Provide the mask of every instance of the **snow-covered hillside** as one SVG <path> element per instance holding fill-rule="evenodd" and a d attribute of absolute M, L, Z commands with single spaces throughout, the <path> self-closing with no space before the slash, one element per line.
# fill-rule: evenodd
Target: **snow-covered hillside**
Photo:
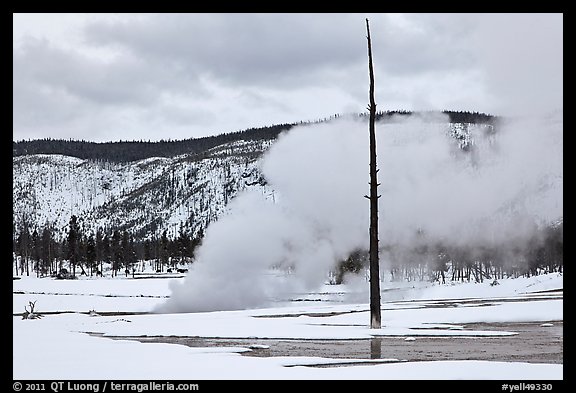
<path fill-rule="evenodd" d="M 222 145 L 200 154 L 186 154 L 170 158 L 156 157 L 125 163 L 81 159 L 67 156 L 42 154 L 13 157 L 13 224 L 17 233 L 24 219 L 33 227 L 52 226 L 62 237 L 66 232 L 71 215 L 77 215 L 85 231 L 94 233 L 99 226 L 105 230 L 127 229 L 138 238 L 142 239 L 160 235 L 164 230 L 168 230 L 168 237 L 175 237 L 181 224 L 191 233 L 196 233 L 218 218 L 228 203 L 238 192 L 247 188 L 257 188 L 263 193 L 271 196 L 273 191 L 261 174 L 259 167 L 260 157 L 275 140 L 243 140 Z M 454 138 L 461 149 L 474 144 L 474 136 L 483 137 L 493 132 L 492 125 L 461 123 L 446 123 L 446 132 Z"/>
<path fill-rule="evenodd" d="M 63 234 L 72 214 L 78 216 L 86 231 L 95 231 L 98 227 L 113 229 L 127 229 L 144 238 L 168 229 L 170 236 L 176 233 L 181 223 L 194 232 L 204 228 L 221 214 L 229 200 L 246 187 L 258 187 L 264 193 L 270 193 L 258 170 L 258 158 L 271 142 L 262 141 L 240 141 L 220 146 L 202 154 L 190 154 L 169 158 L 150 158 L 126 164 L 87 160 L 58 155 L 39 155 L 13 157 L 13 222 L 17 229 L 24 218 L 38 225 L 51 224 Z"/>

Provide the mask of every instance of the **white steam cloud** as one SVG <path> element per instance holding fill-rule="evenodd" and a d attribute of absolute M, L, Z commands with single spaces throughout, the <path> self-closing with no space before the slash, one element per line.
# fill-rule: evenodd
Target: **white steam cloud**
<path fill-rule="evenodd" d="M 368 248 L 369 205 L 364 196 L 369 192 L 368 123 L 355 120 L 340 120 L 329 123 L 296 127 L 281 136 L 265 155 L 261 163 L 263 174 L 275 191 L 275 200 L 266 199 L 261 193 L 247 192 L 240 194 L 230 203 L 228 212 L 209 227 L 192 269 L 183 281 L 173 287 L 170 299 L 156 310 L 160 312 L 187 312 L 240 309 L 262 306 L 297 289 L 317 287 L 325 281 L 328 270 L 355 250 Z M 548 223 L 563 216 L 562 118 L 559 114 L 554 118 L 507 122 L 492 133 L 490 127 L 471 126 L 474 148 L 467 152 L 459 148 L 456 140 L 448 133 L 448 118 L 425 119 L 415 116 L 377 125 L 380 205 L 379 220 L 381 244 L 410 245 L 415 239 L 416 233 L 426 233 L 427 239 L 462 245 L 479 245 L 506 239 L 522 239 L 533 234 L 534 226 Z M 268 273 L 271 266 L 290 268 L 294 273 L 287 282 L 274 279 Z"/>

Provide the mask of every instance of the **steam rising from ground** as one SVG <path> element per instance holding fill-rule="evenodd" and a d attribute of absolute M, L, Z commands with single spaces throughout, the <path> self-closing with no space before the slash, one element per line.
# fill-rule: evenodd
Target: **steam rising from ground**
<path fill-rule="evenodd" d="M 184 312 L 239 309 L 261 306 L 292 291 L 317 287 L 325 281 L 328 270 L 355 250 L 368 248 L 369 205 L 363 196 L 369 193 L 368 124 L 357 120 L 340 120 L 329 123 L 296 127 L 280 137 L 264 156 L 261 165 L 264 175 L 275 192 L 274 200 L 264 197 L 261 192 L 246 192 L 237 196 L 230 204 L 228 212 L 209 227 L 192 269 L 183 282 L 173 287 L 171 298 L 156 311 L 163 312 Z M 527 239 L 537 227 L 563 216 L 562 114 L 554 118 L 507 122 L 494 135 L 489 127 L 472 127 L 473 150 L 466 152 L 459 148 L 456 140 L 448 134 L 448 118 L 423 118 L 415 116 L 377 125 L 380 205 L 379 223 L 381 244 L 411 245 L 423 232 L 428 240 L 470 245 L 478 245 Z M 292 269 L 290 280 L 273 279 L 268 273 L 271 266 Z"/>

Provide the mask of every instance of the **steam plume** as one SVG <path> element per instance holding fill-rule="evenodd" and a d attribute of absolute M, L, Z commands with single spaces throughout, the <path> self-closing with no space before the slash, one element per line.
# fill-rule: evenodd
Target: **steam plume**
<path fill-rule="evenodd" d="M 208 228 L 196 262 L 183 282 L 173 287 L 170 299 L 156 310 L 160 312 L 184 312 L 241 309 L 262 306 L 294 290 L 317 287 L 325 281 L 327 271 L 355 249 L 368 249 L 368 201 L 363 197 L 368 191 L 368 149 L 367 124 L 350 119 L 321 124 L 296 127 L 281 136 L 265 155 L 261 163 L 262 172 L 275 192 L 274 201 L 257 192 L 246 192 L 237 196 L 230 204 L 228 212 Z M 448 118 L 423 118 L 415 116 L 377 125 L 380 192 L 380 244 L 413 244 L 417 233 L 425 233 L 428 239 L 465 245 L 479 245 L 495 241 L 526 239 L 534 233 L 535 228 L 563 216 L 562 117 L 558 113 L 554 118 L 507 121 L 494 134 L 489 127 L 472 127 L 473 147 L 472 151 L 463 151 L 448 133 Z M 289 280 L 282 281 L 269 275 L 271 266 L 290 268 L 294 273 Z"/>

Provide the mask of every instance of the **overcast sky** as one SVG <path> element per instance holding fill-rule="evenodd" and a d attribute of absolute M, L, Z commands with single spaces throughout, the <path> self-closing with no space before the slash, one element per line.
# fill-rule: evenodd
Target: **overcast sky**
<path fill-rule="evenodd" d="M 563 109 L 563 14 L 299 14 L 13 14 L 13 139 L 68 138 L 96 141 L 181 139 L 204 136 L 281 123 L 314 120 L 336 114 L 365 112 L 368 101 L 368 81 L 365 18 L 369 17 L 372 36 L 378 110 L 469 110 L 501 115 L 515 115 Z"/>

